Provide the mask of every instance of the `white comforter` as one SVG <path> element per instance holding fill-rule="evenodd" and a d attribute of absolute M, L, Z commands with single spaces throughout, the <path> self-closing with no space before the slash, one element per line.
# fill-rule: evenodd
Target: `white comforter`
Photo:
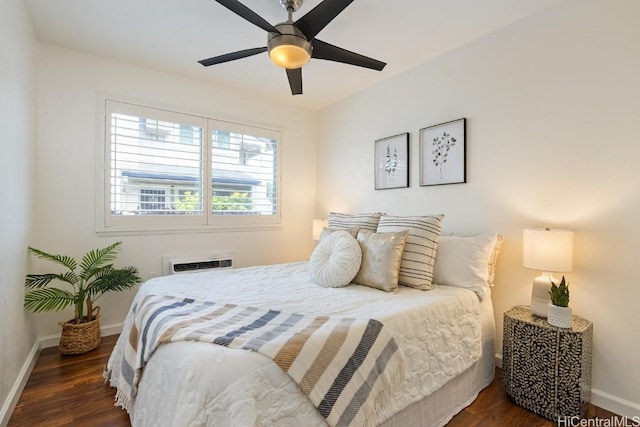
<path fill-rule="evenodd" d="M 340 288 L 321 288 L 310 282 L 306 262 L 286 264 L 162 277 L 148 281 L 139 290 L 136 301 L 149 294 L 185 297 L 308 314 L 374 318 L 385 323 L 403 351 L 408 371 L 407 380 L 402 384 L 385 413 L 380 414 L 380 422 L 410 404 L 428 395 L 473 364 L 481 356 L 479 302 L 475 293 L 461 288 L 442 287 L 426 292 L 401 286 L 397 293 L 391 294 L 357 285 Z M 132 402 L 118 401 L 129 411 L 133 426 L 326 426 L 324 420 L 291 379 L 271 360 L 257 353 L 199 342 L 178 342 L 160 346 L 143 371 L 138 394 Z M 131 312 L 126 320 L 122 333 L 107 366 L 112 386 L 117 387 L 120 380 L 119 361 L 132 321 Z"/>

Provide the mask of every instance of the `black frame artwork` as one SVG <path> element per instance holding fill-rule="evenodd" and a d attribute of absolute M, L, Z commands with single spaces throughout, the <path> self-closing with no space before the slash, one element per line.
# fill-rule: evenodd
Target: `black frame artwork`
<path fill-rule="evenodd" d="M 374 152 L 374 186 L 376 190 L 384 189 L 403 188 L 409 187 L 409 134 L 408 132 L 381 139 L 375 141 Z"/>
<path fill-rule="evenodd" d="M 420 186 L 428 186 L 448 184 L 466 183 L 466 118 L 459 119 L 420 129 Z"/>

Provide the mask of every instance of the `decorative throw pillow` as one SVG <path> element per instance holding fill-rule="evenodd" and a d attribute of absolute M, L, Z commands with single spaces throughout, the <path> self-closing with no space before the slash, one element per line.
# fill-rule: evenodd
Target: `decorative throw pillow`
<path fill-rule="evenodd" d="M 346 231 L 338 231 L 330 234 L 319 242 L 312 254 L 309 263 L 309 272 L 313 283 L 323 287 L 342 287 L 348 285 L 355 276 L 359 269 L 361 264 L 362 254 L 360 246 L 356 239 Z"/>
<path fill-rule="evenodd" d="M 485 296 L 488 286 L 489 270 L 488 266 L 497 240 L 497 234 L 484 234 L 470 237 L 452 236 L 441 236 L 438 251 L 434 274 L 436 284 L 462 287 L 475 291 L 481 299 Z"/>
<path fill-rule="evenodd" d="M 364 230 L 369 230 L 373 232 L 376 232 L 381 213 L 346 214 L 333 212 L 330 212 L 328 222 L 329 228 L 335 228 L 342 229 L 355 227 L 359 227 Z"/>
<path fill-rule="evenodd" d="M 320 236 L 319 237 L 318 242 L 321 242 L 324 238 L 328 237 L 331 233 L 338 231 L 345 231 L 349 233 L 354 239 L 357 237 L 358 232 L 360 229 L 360 227 L 354 227 L 342 229 L 336 228 L 329 228 L 325 227 L 321 232 Z"/>
<path fill-rule="evenodd" d="M 408 233 L 406 230 L 401 232 L 391 233 L 376 233 L 366 230 L 360 230 L 357 239 L 362 251 L 362 260 L 360 268 L 352 282 L 389 292 L 397 290 L 400 264 Z"/>
<path fill-rule="evenodd" d="M 435 263 L 439 237 L 441 232 L 441 224 L 444 214 L 426 216 L 393 216 L 383 215 L 380 219 L 377 230 L 379 232 L 391 232 L 403 230 L 408 230 L 408 235 L 402 258 L 399 274 L 399 284 L 423 290 L 433 289 L 433 271 Z"/>

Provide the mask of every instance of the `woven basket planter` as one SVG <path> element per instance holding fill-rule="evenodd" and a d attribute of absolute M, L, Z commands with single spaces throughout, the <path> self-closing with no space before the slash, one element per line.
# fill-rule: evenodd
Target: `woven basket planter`
<path fill-rule="evenodd" d="M 76 324 L 68 322 L 62 322 L 58 323 L 62 326 L 62 332 L 59 347 L 60 353 L 67 355 L 82 354 L 97 348 L 101 341 L 101 336 L 99 320 L 99 309 L 93 321 Z"/>

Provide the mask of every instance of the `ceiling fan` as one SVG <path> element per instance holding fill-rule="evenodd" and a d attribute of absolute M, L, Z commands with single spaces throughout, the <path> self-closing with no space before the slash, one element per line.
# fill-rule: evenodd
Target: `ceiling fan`
<path fill-rule="evenodd" d="M 280 0 L 281 5 L 288 11 L 288 21 L 273 26 L 246 6 L 237 0 L 214 0 L 246 20 L 268 32 L 268 39 L 267 46 L 243 50 L 197 61 L 204 66 L 209 66 L 252 56 L 267 51 L 271 59 L 277 66 L 285 67 L 292 95 L 302 94 L 302 67 L 312 58 L 328 60 L 362 67 L 380 71 L 385 67 L 386 63 L 361 55 L 327 43 L 315 38 L 317 34 L 350 4 L 354 0 L 324 0 L 301 18 L 294 22 L 293 13 L 298 10 L 304 0 Z"/>

